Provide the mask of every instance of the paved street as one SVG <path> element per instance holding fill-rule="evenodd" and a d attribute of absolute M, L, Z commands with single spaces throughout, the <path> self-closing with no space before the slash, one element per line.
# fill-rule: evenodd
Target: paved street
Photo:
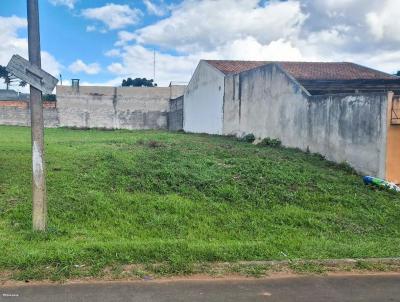
<path fill-rule="evenodd" d="M 192 280 L 184 281 L 149 281 L 117 283 L 116 282 L 87 284 L 47 285 L 26 285 L 18 287 L 0 287 L 0 301 L 60 302 L 65 301 L 94 301 L 99 302 L 112 301 L 116 302 L 121 301 L 153 302 L 160 301 L 164 302 L 171 301 L 206 301 L 210 302 L 217 301 L 277 301 L 281 302 L 290 301 L 303 302 L 329 301 L 352 302 L 361 301 L 365 302 L 374 301 L 400 301 L 400 275 L 379 276 L 350 276 L 308 277 L 273 278 L 258 280 L 216 280 L 196 281 Z"/>

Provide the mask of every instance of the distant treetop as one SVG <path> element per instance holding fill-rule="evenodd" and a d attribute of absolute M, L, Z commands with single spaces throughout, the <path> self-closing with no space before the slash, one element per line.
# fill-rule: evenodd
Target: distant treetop
<path fill-rule="evenodd" d="M 143 78 L 139 78 L 131 79 L 133 78 L 129 78 L 127 79 L 122 81 L 122 86 L 125 87 L 157 87 L 157 84 L 153 82 L 155 81 L 153 79 L 147 80 L 149 79 Z"/>
<path fill-rule="evenodd" d="M 9 90 L 9 87 L 17 83 L 20 87 L 24 87 L 28 84 L 24 81 L 20 80 L 17 78 L 12 74 L 8 72 L 5 66 L 0 65 L 0 80 L 1 78 L 3 79 L 5 84 L 6 84 L 6 89 Z"/>

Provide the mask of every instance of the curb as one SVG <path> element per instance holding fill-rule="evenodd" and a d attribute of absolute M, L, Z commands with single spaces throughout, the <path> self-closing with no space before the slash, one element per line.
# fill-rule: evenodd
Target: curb
<path fill-rule="evenodd" d="M 299 259 L 283 260 L 259 261 L 242 261 L 230 263 L 228 262 L 219 264 L 226 264 L 233 265 L 231 264 L 250 265 L 265 265 L 274 266 L 296 264 L 311 264 L 329 266 L 335 267 L 345 265 L 353 265 L 362 262 L 362 263 L 379 264 L 389 264 L 387 265 L 396 264 L 400 264 L 400 258 L 394 257 L 396 258 L 357 258 L 335 259 L 324 259 L 316 260 L 318 259 L 310 260 Z"/>

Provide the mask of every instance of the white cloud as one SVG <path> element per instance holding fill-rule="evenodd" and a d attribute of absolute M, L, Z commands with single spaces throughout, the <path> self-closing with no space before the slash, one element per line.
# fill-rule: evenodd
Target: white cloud
<path fill-rule="evenodd" d="M 148 13 L 154 15 L 159 16 L 163 16 L 165 15 L 167 11 L 165 5 L 159 4 L 160 5 L 155 4 L 150 0 L 143 0 L 143 2 L 145 5 Z"/>
<path fill-rule="evenodd" d="M 121 5 L 110 3 L 104 6 L 96 8 L 90 8 L 82 10 L 82 14 L 85 18 L 98 21 L 103 23 L 111 30 L 120 29 L 130 25 L 136 24 L 140 19 L 142 12 L 138 9 L 132 8 L 128 5 Z"/>
<path fill-rule="evenodd" d="M 363 54 L 362 61 L 367 65 L 373 68 L 379 69 L 391 73 L 395 73 L 400 70 L 400 64 L 397 62 L 400 62 L 400 50 L 396 51 L 382 51 L 378 50 L 372 56 L 367 54 Z M 353 61 L 361 60 L 360 58 L 352 57 Z"/>
<path fill-rule="evenodd" d="M 164 51 L 158 51 L 156 58 L 156 82 L 163 86 L 168 85 L 170 81 L 179 81 L 188 82 L 197 64 L 200 59 L 230 59 L 253 60 L 302 60 L 302 53 L 289 41 L 288 37 L 295 35 L 298 28 L 305 19 L 298 2 L 292 1 L 284 2 L 272 1 L 269 5 L 259 6 L 257 0 L 239 0 L 201 1 L 188 0 L 179 5 L 172 10 L 171 16 L 152 25 L 141 29 L 135 32 L 122 31 L 118 33 L 118 42 L 114 45 L 120 48 L 120 56 L 122 60 L 109 65 L 107 69 L 120 77 L 153 77 L 153 50 L 146 48 L 145 44 L 154 44 L 169 49 L 180 50 L 180 55 L 172 55 Z M 137 40 L 140 44 L 128 45 Z M 278 25 L 273 27 L 273 23 Z"/>
<path fill-rule="evenodd" d="M 204 52 L 199 52 L 191 54 L 176 56 L 161 52 L 156 52 L 156 82 L 161 86 L 167 86 L 171 81 L 188 82 L 199 60 L 204 59 L 226 59 L 249 60 L 302 60 L 302 55 L 300 50 L 292 46 L 291 43 L 283 40 L 274 41 L 266 45 L 261 44 L 251 37 L 248 38 L 232 41 L 212 51 Z M 112 63 L 107 67 L 108 71 L 123 78 L 130 77 L 140 77 L 153 78 L 153 62 L 154 54 L 152 50 L 139 45 L 124 46 L 121 52 L 122 63 Z"/>
<path fill-rule="evenodd" d="M 79 84 L 82 86 L 110 86 L 112 87 L 121 86 L 123 79 L 123 78 L 118 77 L 111 80 L 103 82 L 96 82 L 84 81 Z M 67 83 L 66 85 L 68 85 Z"/>
<path fill-rule="evenodd" d="M 153 79 L 153 51 L 137 44 L 124 47 L 122 51 L 122 63 L 114 63 L 108 66 L 108 70 L 116 75 L 120 78 L 133 77 L 131 78 L 142 77 Z M 201 56 L 196 55 L 178 56 L 158 52 L 156 56 L 156 82 L 161 86 L 167 86 L 172 81 L 188 81 Z"/>
<path fill-rule="evenodd" d="M 0 65 L 7 65 L 13 54 L 18 54 L 27 59 L 28 59 L 28 46 L 27 39 L 19 37 L 19 31 L 26 29 L 27 24 L 26 19 L 14 16 L 10 17 L 0 17 Z M 51 74 L 57 77 L 63 67 L 56 59 L 53 55 L 45 51 L 41 51 L 42 59 L 42 68 Z M 29 88 L 27 86 L 24 91 L 25 91 Z"/>
<path fill-rule="evenodd" d="M 204 55 L 208 57 L 223 58 L 238 60 L 259 60 L 284 61 L 282 60 L 291 61 L 301 60 L 303 56 L 298 48 L 294 47 L 291 42 L 280 39 L 276 40 L 264 45 L 260 43 L 253 37 L 246 37 L 248 38 L 233 41 L 219 48 L 215 51 Z"/>
<path fill-rule="evenodd" d="M 400 2 L 397 0 L 388 0 L 385 5 L 381 6 L 379 10 L 377 10 L 370 12 L 366 15 L 366 22 L 369 27 L 369 31 L 374 37 L 376 39 L 380 41 L 384 40 L 389 40 L 400 41 L 400 31 L 399 27 L 400 13 Z"/>
<path fill-rule="evenodd" d="M 199 60 L 204 59 L 278 60 L 329 61 L 350 61 L 392 73 L 400 69 L 400 27 L 397 23 L 400 18 L 400 0 L 292 0 L 284 1 L 272 0 L 263 2 L 256 0 L 226 0 L 210 1 L 185 0 L 179 4 L 170 8 L 170 16 L 132 32 L 122 30 L 118 34 L 118 40 L 112 51 L 120 59 L 109 65 L 107 69 L 118 77 L 153 77 L 153 46 L 161 50 L 157 52 L 156 81 L 162 85 L 167 85 L 171 80 L 188 81 Z"/>
<path fill-rule="evenodd" d="M 27 25 L 26 19 L 14 16 L 10 17 L 0 17 L 0 65 L 6 65 L 10 59 L 13 54 L 18 54 L 22 55 L 26 57 L 27 52 L 28 48 L 26 39 L 20 38 L 18 34 L 19 30 L 25 29 Z"/>
<path fill-rule="evenodd" d="M 77 0 L 49 0 L 51 4 L 56 5 L 62 5 L 66 6 L 71 9 L 73 9 Z"/>
<path fill-rule="evenodd" d="M 128 44 L 126 43 L 135 40 L 137 37 L 137 35 L 133 33 L 126 31 L 122 31 L 118 32 L 118 40 L 115 44 L 115 46 L 122 46 Z"/>
<path fill-rule="evenodd" d="M 120 63 L 114 63 L 110 64 L 107 68 L 111 73 L 120 74 L 126 73 L 125 72 L 125 70 L 122 64 Z"/>
<path fill-rule="evenodd" d="M 292 0 L 283 2 L 279 1 L 270 1 L 264 6 L 259 5 L 260 0 L 231 0 L 205 1 L 187 0 L 171 11 L 171 16 L 156 23 L 145 27 L 136 31 L 137 41 L 142 44 L 155 44 L 167 48 L 173 48 L 183 52 L 203 50 L 211 50 L 218 46 L 227 42 L 252 36 L 260 42 L 265 44 L 278 39 L 285 39 L 295 34 L 306 17 L 301 11 L 300 3 Z"/>
<path fill-rule="evenodd" d="M 82 61 L 82 60 L 79 59 L 74 62 L 68 67 L 70 71 L 74 73 L 78 73 L 82 72 L 87 74 L 92 75 L 98 74 L 101 70 L 101 68 L 99 64 L 97 63 L 87 64 Z"/>
<path fill-rule="evenodd" d="M 105 56 L 110 57 L 119 57 L 121 54 L 121 50 L 116 48 L 110 50 L 106 52 L 105 51 Z"/>
<path fill-rule="evenodd" d="M 86 31 L 89 32 L 93 32 L 97 30 L 96 26 L 92 25 L 89 25 L 86 27 Z"/>
<path fill-rule="evenodd" d="M 58 78 L 59 73 L 60 75 L 61 70 L 63 67 L 56 59 L 54 56 L 49 53 L 45 51 L 43 51 L 41 52 L 42 58 L 42 68 L 48 72 L 49 73 Z"/>

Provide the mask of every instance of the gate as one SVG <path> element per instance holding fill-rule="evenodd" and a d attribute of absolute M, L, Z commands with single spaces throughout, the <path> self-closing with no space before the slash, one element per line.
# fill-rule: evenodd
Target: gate
<path fill-rule="evenodd" d="M 400 125 L 400 95 L 396 95 L 394 96 L 393 97 L 391 114 L 391 125 Z"/>

